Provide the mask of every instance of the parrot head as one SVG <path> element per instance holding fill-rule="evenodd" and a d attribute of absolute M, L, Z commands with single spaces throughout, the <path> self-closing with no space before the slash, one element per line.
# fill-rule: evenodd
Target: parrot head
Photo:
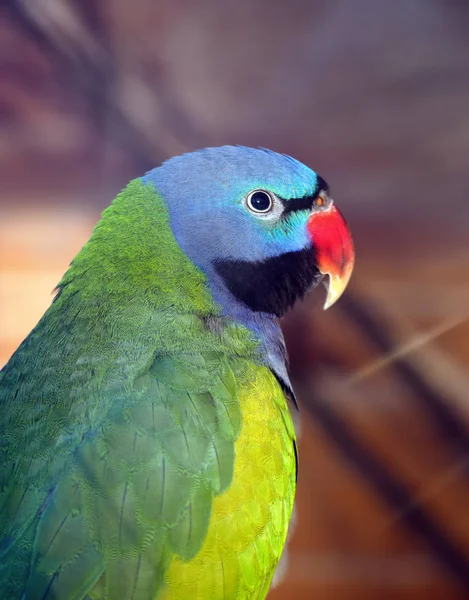
<path fill-rule="evenodd" d="M 201 150 L 170 159 L 144 176 L 144 182 L 153 184 L 167 204 L 174 236 L 184 252 L 206 275 L 214 291 L 224 289 L 236 300 L 255 312 L 262 312 L 282 316 L 294 303 L 324 278 L 328 290 L 324 308 L 330 307 L 343 294 L 351 275 L 354 262 L 354 247 L 346 222 L 330 196 L 327 183 L 313 171 L 293 158 L 267 150 L 235 146 L 225 146 Z"/>

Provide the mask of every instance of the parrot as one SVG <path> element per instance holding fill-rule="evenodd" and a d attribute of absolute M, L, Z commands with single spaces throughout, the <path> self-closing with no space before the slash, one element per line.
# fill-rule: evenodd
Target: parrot
<path fill-rule="evenodd" d="M 285 545 L 294 504 L 299 459 L 293 417 L 298 407 L 288 372 L 288 359 L 279 319 L 321 281 L 327 289 L 325 309 L 335 303 L 348 285 L 354 263 L 354 246 L 348 225 L 331 197 L 326 181 L 303 163 L 287 155 L 261 148 L 223 146 L 192 151 L 169 159 L 127 185 L 102 214 L 89 239 L 75 257 L 54 292 L 52 304 L 0 372 L 0 598 L 7 600 L 260 600 L 266 598 Z"/>

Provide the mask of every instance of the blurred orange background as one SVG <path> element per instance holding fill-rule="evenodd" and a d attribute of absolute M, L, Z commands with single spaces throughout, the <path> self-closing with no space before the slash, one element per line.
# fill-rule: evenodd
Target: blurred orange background
<path fill-rule="evenodd" d="M 293 378 L 302 406 L 297 528 L 291 540 L 286 580 L 268 596 L 273 599 L 468 598 L 469 594 L 469 319 L 469 5 L 458 0 L 305 0 L 277 1 L 99 0 L 8 0 L 0 26 L 0 179 L 2 188 L 0 222 L 0 365 L 4 364 L 50 303 L 52 291 L 75 253 L 87 239 L 101 211 L 128 181 L 175 154 L 200 147 L 230 143 L 267 147 L 293 155 L 326 178 L 354 233 L 357 255 L 354 277 L 347 295 L 327 313 L 321 312 L 324 290 L 319 290 L 284 320 Z"/>

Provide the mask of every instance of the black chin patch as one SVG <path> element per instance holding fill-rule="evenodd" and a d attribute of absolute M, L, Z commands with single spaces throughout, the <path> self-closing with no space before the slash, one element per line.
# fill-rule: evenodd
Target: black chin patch
<path fill-rule="evenodd" d="M 230 260 L 216 261 L 214 265 L 217 272 L 223 279 L 229 290 L 235 298 L 241 301 L 254 311 L 270 313 L 280 317 L 286 313 L 298 299 L 302 298 L 311 287 L 320 281 L 321 276 L 316 266 L 313 247 L 309 247 L 300 251 L 286 253 L 280 256 L 257 262 Z"/>

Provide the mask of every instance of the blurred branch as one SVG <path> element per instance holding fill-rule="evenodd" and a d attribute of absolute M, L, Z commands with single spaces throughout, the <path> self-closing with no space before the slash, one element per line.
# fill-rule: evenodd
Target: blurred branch
<path fill-rule="evenodd" d="M 317 399 L 317 393 L 311 388 L 300 395 L 302 400 L 302 405 L 306 407 L 315 422 L 324 432 L 345 461 L 361 474 L 383 501 L 399 516 L 399 520 L 406 525 L 419 536 L 424 539 L 432 553 L 446 569 L 460 584 L 465 593 L 469 593 L 469 560 L 461 550 L 449 539 L 444 531 L 413 498 L 411 494 L 402 483 L 390 473 L 380 460 L 360 442 L 342 419 L 325 403 Z"/>
<path fill-rule="evenodd" d="M 314 421 L 325 433 L 345 461 L 358 471 L 375 492 L 392 510 L 395 515 L 393 521 L 402 523 L 424 540 L 434 555 L 459 582 L 466 593 L 469 592 L 469 560 L 440 524 L 422 506 L 422 502 L 456 477 L 467 476 L 469 464 L 469 435 L 462 416 L 449 405 L 444 381 L 449 369 L 432 368 L 432 361 L 438 360 L 439 352 L 428 351 L 425 364 L 417 362 L 412 352 L 423 347 L 427 349 L 429 340 L 462 323 L 466 318 L 461 317 L 449 320 L 424 336 L 414 336 L 406 330 L 401 337 L 407 342 L 398 347 L 395 342 L 395 327 L 392 335 L 384 318 L 380 317 L 378 312 L 353 294 L 347 293 L 338 305 L 347 320 L 360 331 L 361 335 L 379 349 L 382 357 L 359 372 L 356 378 L 352 377 L 349 383 L 353 383 L 385 366 L 391 366 L 396 370 L 396 375 L 410 387 L 419 405 L 431 418 L 432 424 L 442 432 L 446 441 L 458 455 L 455 464 L 430 486 L 417 499 L 400 479 L 374 452 L 372 447 L 367 447 L 349 425 L 339 416 L 331 403 L 320 399 L 322 394 L 315 378 L 308 378 L 300 397 Z M 340 393 L 344 393 L 348 386 L 343 386 Z M 431 368 L 431 373 L 426 372 L 425 367 Z M 462 383 L 462 376 L 457 380 Z M 434 385 L 436 378 L 439 385 Z"/>
<path fill-rule="evenodd" d="M 431 330 L 417 333 L 409 326 L 405 327 L 393 316 L 393 330 L 398 332 L 398 338 L 406 341 L 394 347 L 393 352 L 382 357 L 352 374 L 349 380 L 349 385 L 354 385 L 404 356 L 409 363 L 432 388 L 436 390 L 454 405 L 458 405 L 458 410 L 467 418 L 469 414 L 469 378 L 454 358 L 434 343 L 437 338 L 468 321 L 467 317 L 454 316 L 446 319 Z"/>
<path fill-rule="evenodd" d="M 426 346 L 434 339 L 456 327 L 466 321 L 466 318 L 456 317 L 452 317 L 428 331 L 417 334 L 410 333 L 403 336 L 404 342 L 396 346 L 393 351 L 366 365 L 357 371 L 350 377 L 349 384 L 354 385 L 371 376 L 381 369 L 391 365 L 399 359 L 405 358 L 410 358 L 411 353 L 421 349 Z"/>
<path fill-rule="evenodd" d="M 432 420 L 436 428 L 440 430 L 447 442 L 459 456 L 466 457 L 469 453 L 469 432 L 461 415 L 448 405 L 446 396 L 432 385 L 425 373 L 415 367 L 407 353 L 395 355 L 395 342 L 382 318 L 378 316 L 376 309 L 372 309 L 361 300 L 349 293 L 341 299 L 340 308 L 360 329 L 367 338 L 383 353 L 384 357 L 392 355 L 394 359 L 391 363 L 398 375 L 415 393 L 416 399 Z"/>

